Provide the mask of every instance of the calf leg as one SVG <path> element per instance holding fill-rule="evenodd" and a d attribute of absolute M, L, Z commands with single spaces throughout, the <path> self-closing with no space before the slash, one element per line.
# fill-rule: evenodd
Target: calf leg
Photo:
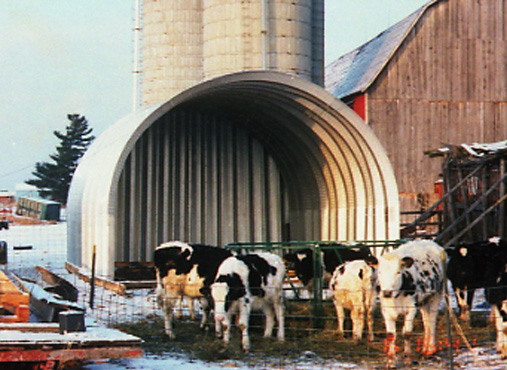
<path fill-rule="evenodd" d="M 337 331 L 342 335 L 344 335 L 344 319 L 345 315 L 343 306 L 341 304 L 338 300 L 334 299 L 333 301 L 335 306 L 337 317 Z"/>
<path fill-rule="evenodd" d="M 284 330 L 284 309 L 282 301 L 280 296 L 280 299 L 276 299 L 271 303 L 266 302 L 263 310 L 266 317 L 266 326 L 264 334 L 264 337 L 271 337 L 274 325 L 274 320 L 275 316 L 278 323 L 277 339 L 280 341 L 284 341 L 285 337 Z"/>
<path fill-rule="evenodd" d="M 210 316 L 211 309 L 213 306 L 213 302 L 210 302 L 211 298 L 202 297 L 200 300 L 202 311 L 202 316 L 200 326 L 201 329 L 207 329 L 206 326 L 208 318 L 209 314 Z M 193 311 L 193 304 L 192 306 L 192 313 Z"/>
<path fill-rule="evenodd" d="M 169 290 L 160 283 L 157 287 L 157 302 L 159 306 L 162 310 L 164 321 L 165 333 L 170 339 L 174 339 L 175 337 L 172 326 L 173 322 L 173 314 L 174 304 L 178 297 L 178 296 L 174 294 L 174 290 Z"/>
<path fill-rule="evenodd" d="M 464 319 L 465 320 L 469 322 L 470 320 L 470 313 L 473 306 L 473 301 L 475 290 L 476 289 L 469 289 L 471 288 L 467 289 L 467 310 L 466 315 Z"/>
<path fill-rule="evenodd" d="M 404 353 L 407 359 L 410 360 L 411 352 L 411 337 L 412 335 L 414 318 L 416 314 L 417 310 L 415 306 L 408 308 L 405 318 L 403 329 L 402 329 L 404 341 Z"/>
<path fill-rule="evenodd" d="M 285 337 L 284 324 L 284 308 L 282 300 L 280 299 L 274 303 L 274 309 L 278 325 L 277 339 L 280 341 L 284 341 Z"/>
<path fill-rule="evenodd" d="M 369 340 L 371 343 L 374 339 L 373 318 L 373 312 L 375 305 L 375 301 L 376 297 L 373 289 L 368 288 L 368 289 L 364 291 L 363 302 L 366 312 L 366 318 L 368 330 Z"/>
<path fill-rule="evenodd" d="M 222 322 L 221 320 L 215 319 L 215 333 L 217 338 L 222 338 L 223 331 Z"/>
<path fill-rule="evenodd" d="M 223 340 L 225 344 L 229 343 L 230 339 L 230 333 L 232 322 L 233 315 L 228 313 L 226 313 L 224 320 L 224 321 L 219 325 L 223 327 Z"/>
<path fill-rule="evenodd" d="M 242 346 L 245 353 L 248 353 L 250 348 L 249 331 L 249 320 L 251 309 L 250 304 L 242 301 L 239 313 L 238 324 L 242 334 Z"/>
<path fill-rule="evenodd" d="M 463 288 L 456 288 L 455 291 L 457 301 L 459 310 L 459 319 L 468 322 L 470 319 L 470 310 L 473 298 L 473 290 L 470 290 L 465 287 Z"/>
<path fill-rule="evenodd" d="M 360 307 L 353 307 L 350 314 L 351 314 L 351 319 L 353 323 L 353 339 L 356 341 L 360 341 L 362 337 L 362 334 L 364 326 L 364 316 L 365 312 L 363 307 L 359 306 Z"/>
<path fill-rule="evenodd" d="M 274 312 L 273 307 L 270 303 L 266 302 L 265 303 L 263 309 L 264 314 L 266 319 L 264 335 L 264 337 L 271 337 L 274 325 L 274 320 L 275 316 Z"/>
<path fill-rule="evenodd" d="M 187 298 L 187 299 L 189 311 L 190 316 L 191 320 L 195 320 L 196 319 L 195 312 L 195 305 L 194 298 L 188 297 Z"/>
<path fill-rule="evenodd" d="M 163 299 L 163 303 L 162 307 L 164 318 L 165 333 L 170 339 L 174 339 L 175 337 L 173 330 L 173 313 L 175 300 L 177 299 L 166 294 Z"/>
<path fill-rule="evenodd" d="M 395 362 L 396 350 L 396 320 L 398 316 L 392 304 L 389 308 L 387 305 L 382 305 L 382 311 L 385 323 L 386 329 L 386 346 L 388 359 L 387 364 L 388 368 L 393 367 Z"/>
<path fill-rule="evenodd" d="M 174 309 L 175 313 L 174 317 L 178 320 L 182 318 L 183 306 L 183 296 L 179 296 L 177 300 Z"/>
<path fill-rule="evenodd" d="M 366 317 L 368 329 L 369 340 L 371 343 L 374 339 L 373 319 L 373 315 L 372 313 L 373 309 L 371 304 L 370 306 L 366 307 Z"/>
<path fill-rule="evenodd" d="M 423 346 L 422 350 L 423 354 L 427 356 L 432 355 L 436 352 L 436 325 L 438 313 L 438 310 L 442 296 L 438 295 L 431 298 L 430 300 L 425 306 L 421 307 L 421 313 L 423 321 L 424 329 L 424 335 Z"/>

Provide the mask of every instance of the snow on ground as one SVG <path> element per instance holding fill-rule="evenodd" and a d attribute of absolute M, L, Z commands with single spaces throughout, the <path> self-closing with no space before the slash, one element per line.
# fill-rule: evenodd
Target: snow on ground
<path fill-rule="evenodd" d="M 27 271 L 37 265 L 43 266 L 61 275 L 77 286 L 81 292 L 80 303 L 89 305 L 90 291 L 88 286 L 65 270 L 66 252 L 66 223 L 62 222 L 55 225 L 11 226 L 9 230 L 0 230 L 0 239 L 8 242 L 8 266 L 3 268 L 18 272 Z M 354 364 L 322 359 L 302 350 L 301 358 L 297 360 L 269 359 L 254 363 L 227 361 L 212 363 L 194 360 L 186 356 L 171 354 L 154 355 L 146 353 L 143 358 L 114 360 L 104 363 L 93 363 L 83 366 L 82 370 L 118 370 L 122 369 L 143 370 L 159 370 L 172 368 L 182 370 L 194 370 L 199 369 L 216 370 L 225 368 L 266 370 L 275 369 L 285 370 L 348 369 L 364 370 L 377 368 L 378 364 Z M 153 292 L 146 290 L 136 291 L 131 298 L 121 297 L 113 293 L 97 288 L 94 304 L 95 310 L 87 310 L 87 320 L 92 319 L 101 324 L 111 324 L 127 320 L 134 321 L 144 318 L 146 314 L 159 313 Z M 502 361 L 496 353 L 493 344 L 489 346 L 474 348 L 473 352 L 461 351 L 454 359 L 454 368 L 475 370 L 487 368 L 495 370 L 507 368 L 507 361 Z M 435 363 L 431 361 L 417 368 L 424 370 L 448 368 L 447 360 Z M 20 250 L 15 247 L 31 247 L 31 249 Z"/>
<path fill-rule="evenodd" d="M 288 362 L 280 364 L 275 361 L 258 365 L 251 365 L 242 363 L 235 361 L 225 361 L 214 363 L 199 361 L 192 361 L 185 357 L 171 356 L 156 356 L 148 355 L 143 358 L 137 359 L 109 361 L 104 368 L 104 364 L 90 364 L 83 367 L 83 370 L 121 370 L 125 369 L 146 370 L 165 370 L 169 369 L 186 370 L 194 370 L 198 369 L 211 370 L 235 369 L 237 370 L 246 369 L 269 370 L 281 369 L 287 370 L 345 369 L 350 369 L 365 370 L 369 367 L 333 361 L 323 361 L 316 359 L 311 361 L 305 360 L 288 363 Z"/>

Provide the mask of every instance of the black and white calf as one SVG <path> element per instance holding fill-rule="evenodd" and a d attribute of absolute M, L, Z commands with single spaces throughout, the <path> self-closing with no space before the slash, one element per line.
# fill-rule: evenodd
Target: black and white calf
<path fill-rule="evenodd" d="M 334 246 L 338 248 L 323 248 L 321 253 L 322 265 L 322 273 L 324 282 L 329 281 L 337 266 L 338 266 L 348 261 L 364 259 L 371 255 L 370 249 L 365 247 L 355 247 L 335 244 Z M 306 289 L 311 292 L 313 291 L 314 265 L 314 261 L 313 250 L 309 248 L 305 248 L 288 254 L 283 257 L 293 265 L 295 273 Z M 326 245 L 326 247 L 330 247 L 333 245 Z"/>
<path fill-rule="evenodd" d="M 175 338 L 172 326 L 174 306 L 181 301 L 182 297 L 187 297 L 191 300 L 199 299 L 203 309 L 201 328 L 206 324 L 208 314 L 212 306 L 210 287 L 216 275 L 219 266 L 224 260 L 233 254 L 229 251 L 221 248 L 196 244 L 189 244 L 178 241 L 163 243 L 154 250 L 154 262 L 156 270 L 157 284 L 157 301 L 163 310 L 166 335 L 171 339 Z"/>
<path fill-rule="evenodd" d="M 460 319 L 470 321 L 470 311 L 472 306 L 475 289 L 484 288 L 497 285 L 496 277 L 491 274 L 491 265 L 504 260 L 507 255 L 507 242 L 499 238 L 492 238 L 488 240 L 470 243 L 462 243 L 453 247 L 446 249 L 449 259 L 447 270 L 447 276 L 451 282 L 457 299 Z"/>
<path fill-rule="evenodd" d="M 211 292 L 214 302 L 216 332 L 219 337 L 223 332 L 223 341 L 228 344 L 230 337 L 230 332 L 234 315 L 238 315 L 238 324 L 242 334 L 242 347 L 246 353 L 250 348 L 249 331 L 249 319 L 251 310 L 262 310 L 266 318 L 266 324 L 264 334 L 265 338 L 271 336 L 273 331 L 275 316 L 278 322 L 277 339 L 284 341 L 284 318 L 283 295 L 283 285 L 285 270 L 285 265 L 280 257 L 271 253 L 257 253 L 255 254 L 240 255 L 228 258 L 220 265 L 214 282 L 211 286 Z"/>
<path fill-rule="evenodd" d="M 418 308 L 421 312 L 424 326 L 423 354 L 428 355 L 434 354 L 436 350 L 436 322 L 439 308 L 442 298 L 444 278 L 444 269 L 447 262 L 444 249 L 432 241 L 426 240 L 419 240 L 406 243 L 394 250 L 378 258 L 377 281 L 382 313 L 384 318 L 387 334 L 388 353 L 390 365 L 394 361 L 396 352 L 395 348 L 396 334 L 396 321 L 399 315 L 405 315 L 403 331 L 405 357 L 410 358 L 411 350 L 411 336 L 413 329 L 413 321 Z"/>
<path fill-rule="evenodd" d="M 376 283 L 376 269 L 363 260 L 357 260 L 353 261 L 349 261 L 337 267 L 330 281 L 330 288 L 333 294 L 333 302 L 336 308 L 338 324 L 338 332 L 344 334 L 344 309 L 350 310 L 350 314 L 353 325 L 353 339 L 357 341 L 361 340 L 363 332 L 365 317 L 368 325 L 369 341 L 374 340 L 372 311 L 373 311 L 376 297 L 375 287 Z"/>
<path fill-rule="evenodd" d="M 507 358 L 507 245 L 506 241 L 498 238 L 491 238 L 490 240 L 483 242 L 464 244 L 455 247 L 448 252 L 450 256 L 448 271 L 448 275 L 452 282 L 457 295 L 463 300 L 462 292 L 480 287 L 484 287 L 487 301 L 491 304 L 495 318 L 495 322 L 497 334 L 497 351 L 501 354 L 503 358 Z M 468 308 L 471 303 L 471 299 L 466 304 L 465 308 Z"/>

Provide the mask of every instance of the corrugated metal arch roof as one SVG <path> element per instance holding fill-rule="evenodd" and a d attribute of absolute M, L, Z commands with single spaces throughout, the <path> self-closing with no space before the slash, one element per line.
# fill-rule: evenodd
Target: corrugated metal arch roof
<path fill-rule="evenodd" d="M 330 92 L 335 96 L 341 99 L 348 96 L 365 92 L 381 72 L 386 65 L 396 52 L 409 33 L 415 26 L 429 7 L 441 0 L 432 0 L 399 22 L 387 29 L 371 40 L 350 52 L 342 56 L 327 66 L 325 73 L 325 84 L 326 90 Z"/>
<path fill-rule="evenodd" d="M 87 265 L 91 259 L 91 247 L 97 245 L 97 270 L 99 274 L 110 276 L 114 270 L 115 247 L 116 243 L 115 216 L 119 180 L 127 158 L 144 132 L 160 118 L 181 105 L 210 101 L 227 107 L 233 98 L 247 106 L 256 100 L 262 113 L 277 118 L 272 122 L 281 122 L 280 117 L 288 114 L 296 121 L 292 124 L 285 121 L 283 128 L 272 129 L 267 125 L 261 129 L 274 135 L 295 155 L 301 156 L 301 151 L 306 151 L 308 156 L 317 156 L 325 161 L 322 178 L 327 182 L 327 190 L 337 212 L 344 215 L 334 227 L 346 229 L 357 228 L 353 235 L 363 239 L 396 239 L 399 235 L 399 215 L 398 192 L 393 170 L 384 149 L 371 129 L 351 109 L 320 87 L 312 83 L 290 75 L 278 72 L 253 71 L 231 74 L 198 84 L 166 102 L 156 106 L 149 107 L 123 118 L 103 133 L 88 150 L 77 169 L 72 182 L 68 203 L 68 258 L 71 262 Z M 300 137 L 306 144 L 305 148 L 296 145 L 284 137 L 284 132 Z M 234 110 L 241 111 L 241 105 L 236 105 Z M 338 182 L 345 187 L 341 190 L 337 188 Z M 349 209 L 353 209 L 353 215 L 348 215 Z M 311 138 L 305 137 L 310 132 Z"/>

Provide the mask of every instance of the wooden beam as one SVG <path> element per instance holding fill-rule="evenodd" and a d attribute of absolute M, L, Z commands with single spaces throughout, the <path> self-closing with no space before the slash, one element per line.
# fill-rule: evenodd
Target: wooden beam
<path fill-rule="evenodd" d="M 29 295 L 23 292 L 17 288 L 4 272 L 0 270 L 0 306 L 13 315 L 0 315 L 0 322 L 28 322 L 30 313 L 29 306 Z"/>
<path fill-rule="evenodd" d="M 401 235 L 404 236 L 409 234 L 411 229 L 415 229 L 415 228 L 419 223 L 423 222 L 427 219 L 434 215 L 434 211 L 454 192 L 460 188 L 465 182 L 479 171 L 482 167 L 482 165 L 475 169 L 458 183 L 443 195 L 441 199 L 440 199 L 431 206 L 415 220 L 411 223 L 401 230 Z"/>
<path fill-rule="evenodd" d="M 8 324 L 0 323 L 0 331 L 5 331 L 9 330 L 14 331 L 28 332 L 45 333 L 43 332 L 59 333 L 59 323 L 10 323 Z"/>
<path fill-rule="evenodd" d="M 507 178 L 507 174 L 504 174 L 501 178 L 494 183 L 487 191 L 483 193 L 479 199 L 475 202 L 462 214 L 437 237 L 435 238 L 435 242 L 441 241 L 443 236 L 449 232 L 471 212 L 480 205 L 483 204 L 483 200 L 488 197 L 489 194 L 501 183 Z M 478 223 L 476 218 L 469 226 L 473 224 L 474 225 Z M 465 229 L 467 233 L 470 229 L 470 227 L 466 227 Z M 462 236 L 464 232 L 460 232 L 458 235 Z M 451 239 L 455 241 L 455 237 Z M 448 241 L 445 245 L 449 245 Z M 501 204 L 497 202 L 496 205 Z M 504 197 L 500 198 L 504 200 Z"/>
<path fill-rule="evenodd" d="M 123 296 L 126 295 L 126 288 L 124 284 L 106 279 L 101 277 L 95 276 L 95 284 Z M 75 274 L 79 278 L 87 283 L 91 283 L 91 275 L 82 269 L 76 266 L 69 262 L 65 262 L 65 266 L 68 272 Z"/>
<path fill-rule="evenodd" d="M 465 208 L 465 209 L 469 209 L 470 205 L 469 201 L 468 200 L 468 193 L 467 188 L 466 186 L 462 186 L 460 187 L 461 191 L 461 194 Z M 463 178 L 463 174 L 461 166 L 458 166 L 457 170 L 458 174 L 458 177 L 461 183 Z M 466 216 L 466 222 L 467 226 L 471 222 L 469 213 L 467 213 Z M 471 239 L 473 238 L 471 231 L 470 229 L 467 236 Z"/>
<path fill-rule="evenodd" d="M 502 203 L 507 199 L 507 194 L 506 194 L 486 210 L 469 225 L 454 237 L 445 244 L 444 247 L 446 247 L 457 241 L 460 237 L 479 222 L 489 213 L 495 208 Z"/>

